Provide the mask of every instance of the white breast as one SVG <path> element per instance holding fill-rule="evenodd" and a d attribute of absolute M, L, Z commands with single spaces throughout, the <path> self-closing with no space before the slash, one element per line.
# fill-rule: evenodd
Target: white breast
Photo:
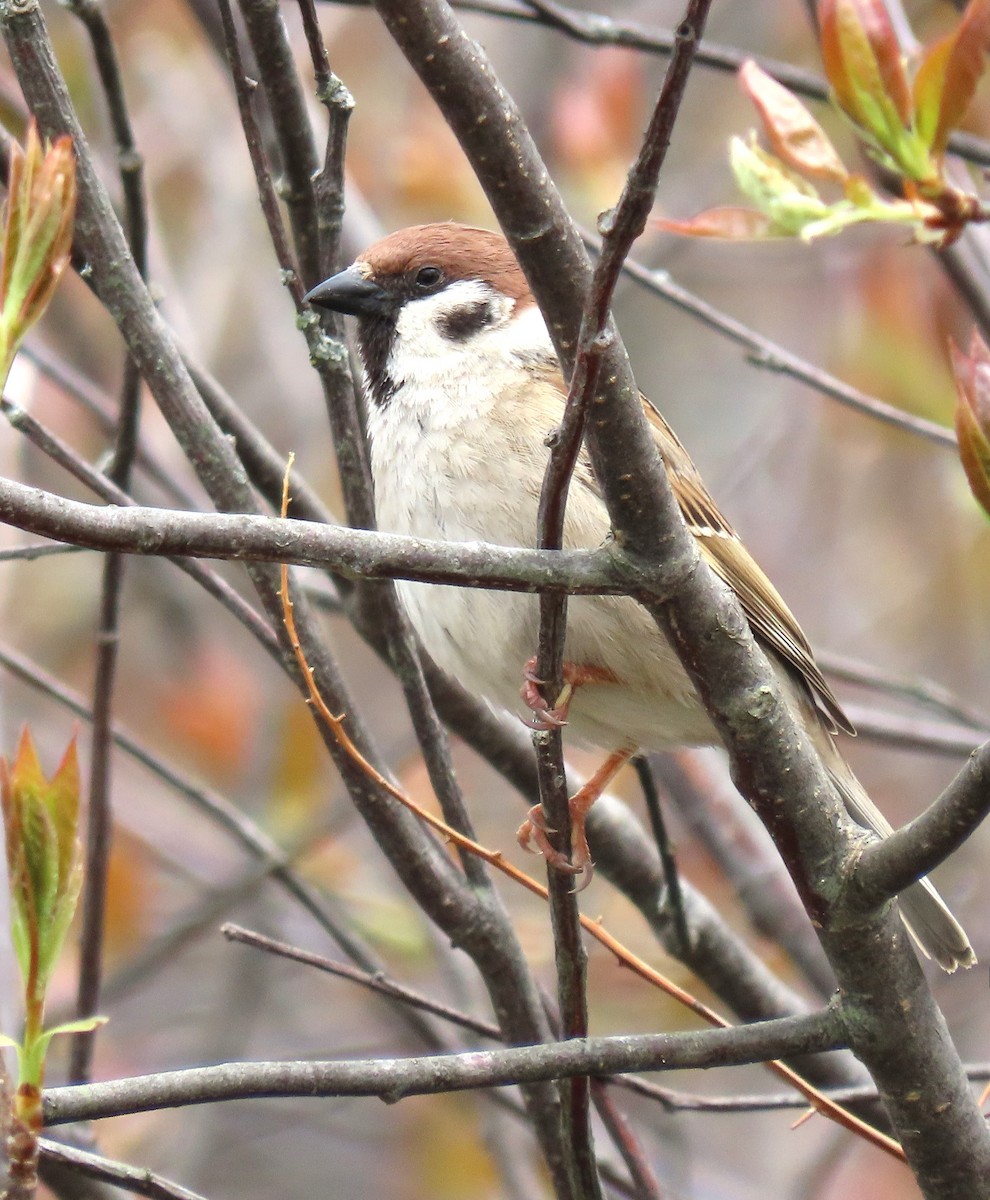
<path fill-rule="evenodd" d="M 560 394 L 536 382 L 525 361 L 546 353 L 550 342 L 538 311 L 531 307 L 513 321 L 510 300 L 500 323 L 474 336 L 468 345 L 453 344 L 437 333 L 437 319 L 453 287 L 437 295 L 404 306 L 388 368 L 397 388 L 384 406 L 370 405 L 371 459 L 380 529 L 424 538 L 529 547 L 535 543 L 538 497 L 548 454 L 545 441 L 560 413 Z M 572 707 L 570 727 L 579 738 L 610 748 L 628 741 L 655 748 L 713 741 L 714 733 L 689 682 L 653 622 L 634 601 L 615 598 L 574 598 L 569 602 L 567 660 L 612 671 L 624 683 L 580 688 Z M 537 651 L 538 602 L 535 596 L 402 582 L 397 586 L 418 634 L 434 661 L 474 693 L 504 708 L 519 711 L 523 664 Z M 575 483 L 568 501 L 567 544 L 590 547 L 601 544 L 610 530 L 605 508 L 596 495 Z"/>

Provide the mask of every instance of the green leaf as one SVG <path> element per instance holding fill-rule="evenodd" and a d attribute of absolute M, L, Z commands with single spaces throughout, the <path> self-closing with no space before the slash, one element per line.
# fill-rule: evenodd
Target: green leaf
<path fill-rule="evenodd" d="M 6 828 L 6 846 L 11 896 L 11 926 L 14 945 L 24 981 L 26 1000 L 41 1005 L 46 987 L 61 950 L 76 907 L 81 886 L 82 858 L 77 836 L 80 784 L 75 738 L 70 743 L 51 781 L 44 776 L 29 730 L 23 730 L 14 764 L 0 758 L 0 793 Z"/>
<path fill-rule="evenodd" d="M 90 1032 L 108 1023 L 110 1017 L 99 1015 L 88 1017 L 80 1018 L 61 1023 L 45 1031 L 46 1036 L 50 1038 L 58 1035 Z"/>
<path fill-rule="evenodd" d="M 0 379 L 5 378 L 15 351 L 32 324 L 41 316 L 69 259 L 76 197 L 75 162 L 70 138 L 62 136 L 44 148 L 33 121 L 29 126 L 24 151 L 15 145 L 11 152 L 0 276 Z"/>
<path fill-rule="evenodd" d="M 89 1032 L 107 1023 L 110 1018 L 103 1016 L 96 1016 L 65 1022 L 46 1030 L 37 1038 L 32 1047 L 33 1057 L 43 1065 L 51 1040 L 58 1035 Z"/>
<path fill-rule="evenodd" d="M 770 220 L 772 233 L 787 235 L 798 234 L 807 223 L 819 219 L 828 211 L 828 207 L 811 184 L 788 169 L 785 164 L 761 148 L 752 134 L 748 142 L 735 136 L 730 143 L 730 163 L 740 189 Z"/>

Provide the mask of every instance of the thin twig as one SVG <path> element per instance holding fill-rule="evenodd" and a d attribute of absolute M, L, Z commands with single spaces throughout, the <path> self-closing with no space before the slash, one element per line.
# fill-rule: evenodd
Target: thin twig
<path fill-rule="evenodd" d="M 660 172 L 711 0 L 689 0 L 673 52 L 642 146 L 614 210 L 603 218 L 604 248 L 593 275 L 581 326 L 563 417 L 554 434 L 540 496 L 538 514 L 538 547 L 558 550 L 563 544 L 567 495 L 582 443 L 589 410 L 595 397 L 605 349 L 616 335 L 609 311 L 622 262 L 644 227 L 653 203 Z M 565 1036 L 583 1036 L 587 1029 L 583 950 L 576 934 L 576 899 L 559 874 L 550 873 L 559 995 Z M 559 831 L 557 850 L 570 851 L 570 817 L 566 794 L 559 728 L 537 735 L 541 795 L 548 828 Z M 536 673 L 549 691 L 551 708 L 563 686 L 567 597 L 543 595 L 540 599 L 540 625 Z M 589 1195 L 599 1195 L 588 1123 L 589 1091 L 577 1081 L 571 1084 L 565 1106 L 575 1158 Z"/>
<path fill-rule="evenodd" d="M 318 162 L 303 91 L 300 85 L 280 8 L 264 0 L 240 0 L 240 8 L 271 115 L 281 173 L 278 190 L 288 212 L 296 254 L 305 284 L 312 287 L 320 278 L 321 257 L 318 236 L 318 215 L 313 184 Z M 225 29 L 228 42 L 232 35 L 225 19 Z"/>
<path fill-rule="evenodd" d="M 177 1184 L 146 1168 L 140 1168 L 112 1160 L 48 1138 L 41 1138 L 39 1144 L 43 1163 L 57 1163 L 89 1177 L 110 1183 L 129 1192 L 149 1197 L 153 1200 L 206 1200 L 201 1195 Z"/>
<path fill-rule="evenodd" d="M 117 406 L 104 391 L 72 366 L 59 358 L 41 343 L 33 342 L 22 347 L 21 353 L 34 364 L 45 377 L 54 383 L 68 397 L 79 403 L 86 411 L 93 415 L 104 432 L 112 434 L 117 424 Z M 149 447 L 139 442 L 137 457 L 137 464 L 148 478 L 171 500 L 183 507 L 193 509 L 201 506 L 199 499 L 180 483 L 175 472 L 158 459 Z"/>
<path fill-rule="evenodd" d="M 105 559 L 101 586 L 97 635 L 85 865 L 76 1010 L 77 1017 L 84 1018 L 98 1011 L 103 967 L 103 940 L 112 831 L 111 794 L 111 733 L 116 672 L 119 655 L 120 615 L 125 563 L 124 556 L 111 552 Z M 143 279 L 147 278 L 148 217 L 143 182 L 143 163 L 134 139 L 116 51 L 99 0 L 70 0 L 68 7 L 80 18 L 89 36 L 113 129 L 125 206 L 124 227 L 135 266 Z M 137 451 L 139 432 L 141 375 L 135 361 L 126 356 L 118 417 L 111 460 L 106 471 L 108 479 L 124 491 L 128 489 Z M 71 1079 L 85 1082 L 90 1076 L 97 1031 L 93 1029 L 73 1036 L 69 1070 Z"/>
<path fill-rule="evenodd" d="M 374 528 L 373 502 L 362 428 L 358 420 L 353 388 L 339 318 L 324 320 L 303 303 L 304 286 L 283 224 L 271 171 L 253 106 L 252 84 L 245 71 L 229 0 L 219 0 L 227 53 L 242 127 L 253 168 L 261 206 L 284 285 L 289 292 L 297 313 L 297 324 L 306 338 L 312 363 L 317 371 L 323 386 L 331 422 L 348 522 L 362 528 Z"/>
<path fill-rule="evenodd" d="M 653 270 L 631 259 L 626 259 L 622 271 L 646 288 L 747 350 L 747 360 L 753 365 L 794 379 L 864 415 L 932 442 L 957 453 L 957 443 L 954 431 L 938 423 L 905 412 L 844 382 L 759 334 L 741 322 L 729 316 L 674 282 L 665 270 Z M 596 252 L 600 247 L 600 241 L 585 232 L 585 243 Z"/>
<path fill-rule="evenodd" d="M 83 547 L 45 541 L 28 544 L 15 548 L 0 550 L 0 562 L 17 561 L 31 561 L 48 556 L 80 552 L 86 548 Z"/>
<path fill-rule="evenodd" d="M 895 674 L 871 664 L 829 651 L 816 654 L 819 664 L 825 673 L 835 679 L 848 682 L 927 707 L 954 721 L 970 726 L 976 731 L 990 730 L 990 715 L 964 704 L 957 696 L 926 678 Z"/>
<path fill-rule="evenodd" d="M 725 771 L 708 767 L 703 758 L 686 750 L 657 758 L 656 772 L 677 812 L 696 841 L 714 860 L 756 931 L 783 950 L 817 996 L 826 997 L 834 992 L 835 980 L 782 862 L 761 829 L 749 830 L 743 818 L 734 814 L 739 800 Z"/>
<path fill-rule="evenodd" d="M 919 717 L 883 711 L 851 703 L 844 703 L 843 708 L 861 739 L 903 750 L 939 755 L 956 759 L 968 756 L 980 742 L 990 736 L 990 724 L 986 723 L 978 729 L 968 725 L 961 726 Z"/>
<path fill-rule="evenodd" d="M 229 940 L 251 946 L 264 952 L 295 961 L 347 980 L 389 999 L 396 999 L 409 1006 L 438 1017 L 458 1027 L 496 1041 L 502 1041 L 503 1037 L 498 1027 L 443 1004 L 389 978 L 380 972 L 369 973 L 245 928 L 227 921 L 221 928 L 222 934 Z"/>
<path fill-rule="evenodd" d="M 323 165 L 313 182 L 320 228 L 320 256 L 324 275 L 328 275 L 337 268 L 344 207 L 344 157 L 350 116 L 354 108 L 354 100 L 341 79 L 332 71 L 316 13 L 314 0 L 298 0 L 315 77 L 317 99 L 325 106 L 328 120 L 327 137 Z M 330 326 L 339 330 L 339 324 Z"/>
<path fill-rule="evenodd" d="M 692 953 L 691 939 L 684 906 L 684 898 L 672 845 L 668 836 L 656 783 L 648 758 L 638 753 L 632 761 L 643 793 L 650 825 L 663 871 L 666 894 L 665 904 L 672 914 L 676 940 L 683 961 L 690 961 Z"/>
<path fill-rule="evenodd" d="M 628 1121 L 616 1104 L 613 1094 L 603 1081 L 596 1079 L 591 1082 L 591 1098 L 597 1112 L 610 1138 L 624 1161 L 632 1182 L 632 1194 L 638 1200 L 663 1200 L 661 1189 L 647 1157 L 639 1140 L 634 1133 Z M 603 1180 L 605 1175 L 602 1167 Z"/>

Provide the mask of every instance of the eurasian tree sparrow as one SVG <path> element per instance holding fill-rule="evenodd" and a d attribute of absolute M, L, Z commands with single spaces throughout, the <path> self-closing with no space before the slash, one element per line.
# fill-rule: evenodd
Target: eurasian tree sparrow
<path fill-rule="evenodd" d="M 387 531 L 425 538 L 524 547 L 534 545 L 540 491 L 548 455 L 546 437 L 560 422 L 567 390 L 543 318 L 506 241 L 496 233 L 451 223 L 412 227 L 392 234 L 365 251 L 352 266 L 315 288 L 306 298 L 314 305 L 355 316 L 369 402 L 368 424 L 379 525 Z M 576 822 L 613 773 L 634 750 L 718 744 L 718 734 L 672 649 L 645 610 L 628 597 L 571 597 L 565 646 L 568 677 L 567 724 L 577 737 L 612 752 L 605 767 L 577 798 Z M 684 515 L 709 565 L 734 590 L 854 820 L 884 837 L 892 828 L 866 794 L 834 744 L 832 733 L 851 730 L 793 615 L 719 510 L 688 454 L 658 412 L 644 400 L 645 411 Z M 474 692 L 509 710 L 518 708 L 525 664 L 538 644 L 538 602 L 532 595 L 399 581 L 398 590 L 423 644 L 437 664 Z M 921 947 L 948 970 L 976 961 L 965 934 L 926 879 L 900 896 L 901 913 Z M 609 516 L 587 455 L 575 470 L 567 506 L 564 547 L 597 547 L 609 536 Z M 535 811 L 521 833 L 550 849 Z M 531 678 L 522 689 L 531 708 L 540 704 Z M 578 866 L 582 855 L 583 828 L 574 832 Z"/>

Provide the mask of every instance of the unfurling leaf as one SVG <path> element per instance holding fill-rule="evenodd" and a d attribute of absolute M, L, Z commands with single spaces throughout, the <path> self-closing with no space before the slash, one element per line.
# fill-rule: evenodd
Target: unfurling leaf
<path fill-rule="evenodd" d="M 912 113 L 912 101 L 898 40 L 883 0 L 820 0 L 818 10 L 822 53 L 827 77 L 840 105 L 855 122 L 878 137 L 896 128 L 909 126 Z"/>
<path fill-rule="evenodd" d="M 41 768 L 29 731 L 25 729 L 13 764 L 0 757 L 0 788 L 11 895 L 11 915 L 13 939 L 29 1003 L 40 1003 L 75 910 L 81 884 L 81 852 L 76 834 L 78 817 L 80 782 L 75 738 L 70 743 L 55 774 L 48 780 Z"/>
<path fill-rule="evenodd" d="M 28 128 L 25 150 L 12 143 L 0 275 L 0 368 L 5 374 L 22 339 L 44 311 L 69 260 L 76 199 L 75 159 L 70 137 L 62 136 L 44 149 L 33 121 Z"/>
<path fill-rule="evenodd" d="M 740 69 L 739 76 L 743 88 L 759 112 L 774 151 L 788 166 L 813 176 L 844 182 L 849 175 L 832 143 L 824 131 L 801 101 L 764 71 L 752 60 L 747 60 Z"/>
<path fill-rule="evenodd" d="M 818 0 L 822 52 L 835 101 L 852 121 L 869 154 L 900 179 L 901 197 L 882 194 L 863 177 L 847 170 L 826 133 L 801 101 L 749 59 L 739 70 L 740 83 L 760 113 L 773 153 L 759 145 L 755 134 L 730 141 L 730 162 L 738 185 L 755 208 L 710 208 L 687 220 L 661 220 L 660 227 L 677 234 L 745 240 L 797 236 L 808 242 L 865 223 L 896 224 L 910 232 L 915 241 L 943 248 L 951 244 L 970 223 L 990 220 L 990 206 L 945 177 L 942 160 L 947 140 L 971 101 L 990 46 L 990 0 L 971 0 L 955 32 L 931 48 L 924 56 L 912 92 L 892 22 L 883 0 Z"/>
<path fill-rule="evenodd" d="M 971 0 L 955 30 L 929 47 L 923 56 L 914 81 L 915 126 L 918 136 L 937 158 L 944 153 L 950 133 L 958 126 L 972 101 L 978 82 L 986 66 L 986 58 L 990 45 L 990 0 Z"/>
<path fill-rule="evenodd" d="M 808 223 L 820 219 L 828 213 L 828 206 L 820 197 L 813 185 L 792 171 L 782 162 L 761 148 L 752 135 L 748 141 L 735 137 L 730 141 L 730 163 L 738 185 L 745 195 L 770 218 L 772 231 L 783 235 L 799 234 Z"/>
<path fill-rule="evenodd" d="M 968 355 L 952 343 L 950 347 L 958 397 L 955 418 L 961 460 L 973 494 L 990 517 L 990 349 L 975 330 L 971 338 Z"/>

